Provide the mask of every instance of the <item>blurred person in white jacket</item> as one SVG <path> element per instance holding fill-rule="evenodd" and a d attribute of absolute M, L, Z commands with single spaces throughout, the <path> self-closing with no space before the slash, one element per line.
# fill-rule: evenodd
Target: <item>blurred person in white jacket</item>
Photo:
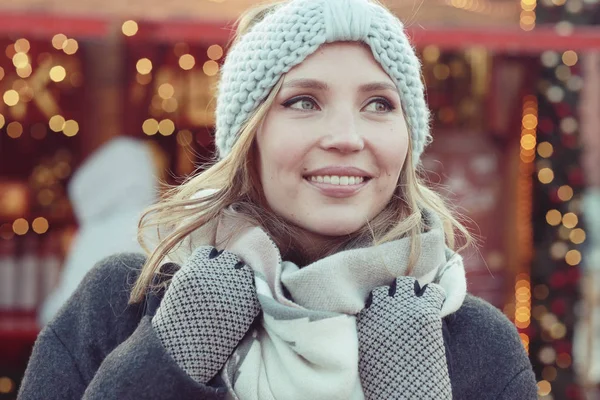
<path fill-rule="evenodd" d="M 148 143 L 125 137 L 117 137 L 101 147 L 87 159 L 75 173 L 68 187 L 68 194 L 78 222 L 79 228 L 66 259 L 58 285 L 45 301 L 41 308 L 38 316 L 39 322 L 42 326 L 49 322 L 72 294 L 86 274 L 97 262 L 110 255 L 121 252 L 144 252 L 137 240 L 138 221 L 144 209 L 154 203 L 158 197 L 159 180 L 166 164 L 164 156 L 151 147 Z"/>

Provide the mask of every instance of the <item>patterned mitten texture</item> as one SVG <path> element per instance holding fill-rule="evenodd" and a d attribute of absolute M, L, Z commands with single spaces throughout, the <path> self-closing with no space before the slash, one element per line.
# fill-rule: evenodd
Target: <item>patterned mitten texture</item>
<path fill-rule="evenodd" d="M 368 300 L 366 307 L 357 317 L 357 325 L 361 355 L 359 367 L 365 398 L 370 399 L 442 400 L 452 398 L 451 388 L 443 338 L 442 322 L 440 312 L 445 296 L 442 288 L 435 284 L 425 285 L 422 289 L 413 277 L 400 277 L 389 287 L 380 287 L 374 290 Z"/>
<path fill-rule="evenodd" d="M 178 364 L 196 381 L 203 384 L 209 382 L 222 368 L 259 313 L 260 307 L 255 291 L 253 271 L 234 254 L 227 252 L 220 252 L 212 247 L 201 247 L 196 250 L 189 259 L 174 276 L 158 310 L 152 320 L 153 327 L 164 346 Z"/>

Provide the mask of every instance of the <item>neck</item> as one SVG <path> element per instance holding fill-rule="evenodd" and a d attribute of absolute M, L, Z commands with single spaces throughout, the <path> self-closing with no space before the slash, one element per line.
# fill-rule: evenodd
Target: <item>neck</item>
<path fill-rule="evenodd" d="M 325 236 L 302 230 L 301 230 L 295 240 L 290 240 L 290 244 L 283 252 L 285 259 L 293 262 L 300 267 L 307 265 L 340 251 L 356 238 L 351 235 L 345 236 Z"/>

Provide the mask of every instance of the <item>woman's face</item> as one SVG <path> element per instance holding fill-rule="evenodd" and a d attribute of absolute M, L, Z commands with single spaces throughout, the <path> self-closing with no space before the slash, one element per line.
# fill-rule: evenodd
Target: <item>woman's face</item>
<path fill-rule="evenodd" d="M 318 239 L 350 234 L 358 230 L 380 213 L 393 196 L 407 154 L 408 142 L 408 131 L 397 90 L 393 82 L 373 57 L 367 46 L 355 43 L 336 43 L 325 45 L 285 75 L 282 87 L 257 133 L 257 145 L 259 157 L 259 173 L 266 200 L 274 212 Z"/>

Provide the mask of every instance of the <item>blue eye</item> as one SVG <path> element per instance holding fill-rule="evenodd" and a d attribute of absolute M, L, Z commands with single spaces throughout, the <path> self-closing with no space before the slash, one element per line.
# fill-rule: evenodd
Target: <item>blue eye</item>
<path fill-rule="evenodd" d="M 307 97 L 301 97 L 297 98 L 294 98 L 282 104 L 284 107 L 298 110 L 305 111 L 318 110 L 319 108 L 315 101 L 311 98 Z"/>

